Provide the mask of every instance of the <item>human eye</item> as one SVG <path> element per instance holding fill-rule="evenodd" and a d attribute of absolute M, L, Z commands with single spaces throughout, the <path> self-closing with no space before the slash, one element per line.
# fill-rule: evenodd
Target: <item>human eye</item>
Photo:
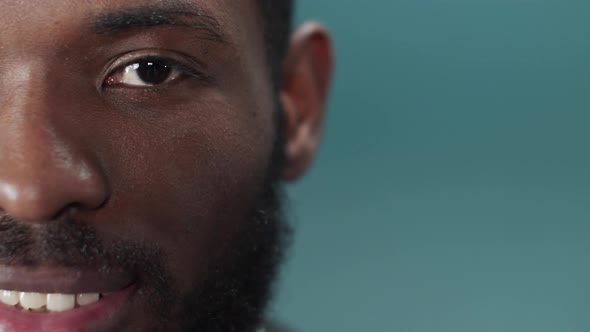
<path fill-rule="evenodd" d="M 129 56 L 125 57 L 116 63 L 105 79 L 103 85 L 109 87 L 152 88 L 169 84 L 175 81 L 179 81 L 186 78 L 203 78 L 205 76 L 192 67 L 174 58 L 160 55 L 140 55 L 138 56 Z"/>

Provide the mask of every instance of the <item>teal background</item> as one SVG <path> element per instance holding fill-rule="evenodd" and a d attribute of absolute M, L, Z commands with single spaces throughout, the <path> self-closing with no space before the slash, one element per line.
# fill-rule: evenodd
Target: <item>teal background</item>
<path fill-rule="evenodd" d="M 590 331 L 590 159 L 587 147 L 590 140 L 590 0 L 368 0 L 299 0 L 298 21 L 313 17 L 326 23 L 333 32 L 337 54 L 337 68 L 323 147 L 314 168 L 301 182 L 290 187 L 292 220 L 298 235 L 282 277 L 272 313 L 300 331 L 381 332 Z"/>

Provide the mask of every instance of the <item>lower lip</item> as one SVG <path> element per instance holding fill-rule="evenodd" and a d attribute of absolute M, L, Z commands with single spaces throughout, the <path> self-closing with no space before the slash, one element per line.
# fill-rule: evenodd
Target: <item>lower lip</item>
<path fill-rule="evenodd" d="M 135 289 L 133 285 L 122 290 L 101 298 L 98 302 L 91 305 L 80 307 L 64 312 L 50 312 L 36 313 L 8 306 L 0 303 L 0 332 L 10 331 L 27 332 L 52 331 L 57 332 L 81 332 L 90 330 L 94 331 L 107 330 L 111 330 L 124 314 L 123 307 Z"/>

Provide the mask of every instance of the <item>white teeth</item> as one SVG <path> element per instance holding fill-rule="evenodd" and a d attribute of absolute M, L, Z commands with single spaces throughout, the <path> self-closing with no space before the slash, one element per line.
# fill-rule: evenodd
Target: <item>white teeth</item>
<path fill-rule="evenodd" d="M 40 309 L 44 306 L 46 305 L 46 294 L 36 293 L 21 292 L 20 295 L 20 305 L 25 309 Z"/>
<path fill-rule="evenodd" d="M 79 294 L 76 296 L 76 300 L 78 304 L 78 305 L 82 306 L 89 305 L 95 303 L 99 301 L 99 294 L 97 293 L 88 293 L 84 294 Z"/>
<path fill-rule="evenodd" d="M 38 312 L 48 311 L 57 312 L 71 310 L 79 306 L 85 306 L 93 304 L 100 300 L 100 293 L 65 294 L 53 293 L 49 294 L 32 292 L 23 292 L 4 290 L 0 290 L 0 302 L 6 305 L 19 307 L 23 309 Z"/>
<path fill-rule="evenodd" d="M 12 291 L 11 291 L 4 290 L 0 291 L 0 301 L 5 304 L 12 306 L 14 306 L 19 303 L 19 296 L 18 292 Z"/>
<path fill-rule="evenodd" d="M 69 310 L 74 309 L 75 305 L 75 295 L 57 294 L 47 294 L 46 299 L 46 304 L 47 310 L 52 311 L 65 311 Z"/>

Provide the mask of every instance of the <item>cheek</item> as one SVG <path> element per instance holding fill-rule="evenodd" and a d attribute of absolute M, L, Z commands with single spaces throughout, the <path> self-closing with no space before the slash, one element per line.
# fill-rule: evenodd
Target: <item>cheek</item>
<path fill-rule="evenodd" d="M 120 221 L 111 225 L 112 231 L 156 244 L 168 255 L 168 262 L 181 287 L 190 285 L 194 280 L 194 276 L 202 274 L 207 262 L 223 254 L 232 237 L 248 219 L 265 178 L 271 155 L 273 141 L 271 117 L 251 111 L 234 108 L 221 101 L 191 106 L 199 112 L 176 113 L 172 116 L 164 116 L 155 121 L 131 121 L 122 118 L 112 127 L 113 137 L 117 137 L 105 151 L 111 151 L 109 171 L 112 189 L 112 198 L 105 210 L 112 215 L 112 220 Z"/>

